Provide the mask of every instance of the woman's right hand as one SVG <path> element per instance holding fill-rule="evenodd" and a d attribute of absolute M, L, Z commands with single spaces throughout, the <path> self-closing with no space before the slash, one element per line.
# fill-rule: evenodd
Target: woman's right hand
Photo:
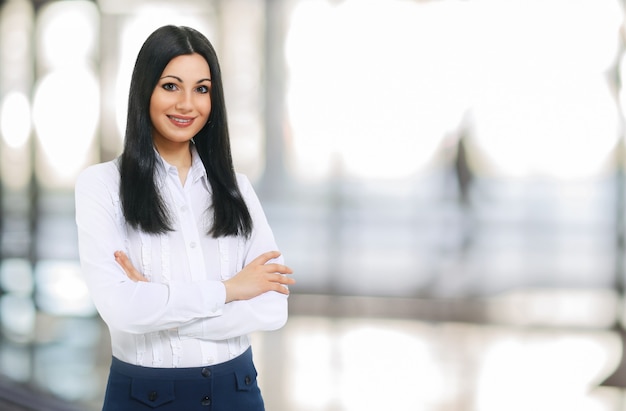
<path fill-rule="evenodd" d="M 295 280 L 286 276 L 293 273 L 291 269 L 285 265 L 274 263 L 267 264 L 269 261 L 280 256 L 280 252 L 276 251 L 270 251 L 259 256 L 243 268 L 240 272 L 230 279 L 223 281 L 226 289 L 226 303 L 237 300 L 248 300 L 267 292 L 274 291 L 284 294 L 289 294 L 288 285 L 295 284 Z"/>
<path fill-rule="evenodd" d="M 132 264 L 129 258 L 124 252 L 120 251 L 116 251 L 114 254 L 115 261 L 120 265 L 126 274 L 132 281 L 137 282 L 141 281 L 142 282 L 148 282 L 147 278 L 142 275 Z"/>

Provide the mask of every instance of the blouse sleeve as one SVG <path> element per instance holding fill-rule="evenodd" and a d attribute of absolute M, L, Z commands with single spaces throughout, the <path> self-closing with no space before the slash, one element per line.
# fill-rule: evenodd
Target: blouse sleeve
<path fill-rule="evenodd" d="M 271 291 L 249 300 L 232 301 L 224 305 L 221 315 L 192 322 L 179 328 L 179 335 L 183 338 L 195 338 L 211 340 L 221 340 L 235 337 L 258 331 L 267 331 L 279 329 L 286 323 L 288 314 L 288 295 Z M 257 196 L 247 178 L 239 174 L 239 185 L 253 220 L 253 232 L 246 244 L 243 266 L 248 264 L 257 257 L 265 252 L 278 250 L 273 234 Z M 269 262 L 283 263 L 283 256 Z"/>
<path fill-rule="evenodd" d="M 173 281 L 168 284 L 145 282 L 135 282 L 129 279 L 114 259 L 114 251 L 125 249 L 124 223 L 120 215 L 118 190 L 119 184 L 119 175 L 115 163 L 110 162 L 90 167 L 81 173 L 77 181 L 75 189 L 76 220 L 78 232 L 79 253 L 82 271 L 93 302 L 104 321 L 111 327 L 125 332 L 138 334 L 174 328 L 199 318 L 222 315 L 225 301 L 225 286 L 219 281 L 179 282 Z"/>

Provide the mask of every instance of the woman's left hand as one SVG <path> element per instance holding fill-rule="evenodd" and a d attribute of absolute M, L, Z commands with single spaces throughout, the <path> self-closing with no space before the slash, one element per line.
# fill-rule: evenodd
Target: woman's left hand
<path fill-rule="evenodd" d="M 144 282 L 148 282 L 147 278 L 145 277 L 133 266 L 128 257 L 124 252 L 120 251 L 116 251 L 114 254 L 115 260 L 123 269 L 127 276 L 132 280 L 136 282 L 142 281 Z"/>

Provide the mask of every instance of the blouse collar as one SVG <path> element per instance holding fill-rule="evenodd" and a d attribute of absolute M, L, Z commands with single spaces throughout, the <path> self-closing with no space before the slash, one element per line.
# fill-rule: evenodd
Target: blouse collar
<path fill-rule="evenodd" d="M 211 191 L 206 172 L 206 170 L 194 144 L 192 142 L 191 146 L 192 164 L 187 178 L 191 180 L 191 182 L 195 183 L 202 179 L 204 187 L 210 192 Z M 168 174 L 173 174 L 177 176 L 178 174 L 176 167 L 166 162 L 155 148 L 158 160 L 156 170 L 157 182 L 160 188 L 164 185 Z"/>

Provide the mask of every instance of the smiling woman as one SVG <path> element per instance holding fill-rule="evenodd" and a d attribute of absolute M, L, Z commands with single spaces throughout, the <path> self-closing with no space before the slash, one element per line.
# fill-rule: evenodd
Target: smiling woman
<path fill-rule="evenodd" d="M 191 154 L 189 150 L 189 142 L 206 124 L 211 113 L 210 80 L 211 76 L 209 67 L 205 59 L 199 54 L 177 56 L 169 62 L 155 88 L 150 101 L 150 117 L 153 127 L 153 139 L 155 147 L 163 158 L 169 163 L 177 167 L 180 180 L 184 186 L 187 173 L 191 165 Z"/>
<path fill-rule="evenodd" d="M 285 266 L 259 202 L 247 178 L 233 171 L 220 68 L 216 53 L 210 42 L 196 30 L 186 27 L 164 26 L 150 35 L 140 50 L 132 75 L 124 150 L 119 159 L 90 167 L 80 175 L 76 185 L 76 211 L 81 265 L 91 297 L 110 331 L 113 355 L 103 410 L 203 410 L 210 405 L 214 411 L 238 410 L 263 411 L 264 405 L 258 385 L 248 333 L 281 328 L 287 320 L 287 302 L 290 268 Z"/>

